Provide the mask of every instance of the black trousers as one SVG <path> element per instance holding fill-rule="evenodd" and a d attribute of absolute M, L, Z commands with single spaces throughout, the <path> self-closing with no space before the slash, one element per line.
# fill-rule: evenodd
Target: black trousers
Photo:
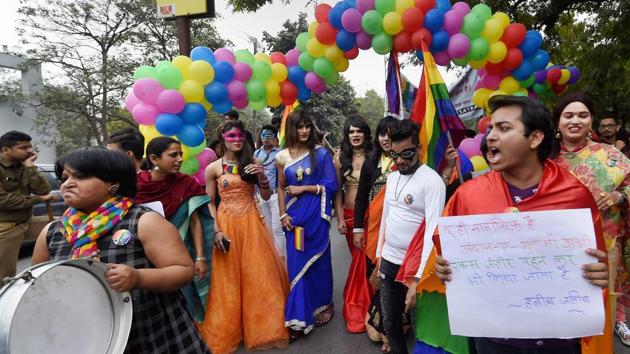
<path fill-rule="evenodd" d="M 384 259 L 381 259 L 380 268 L 380 285 L 381 311 L 383 318 L 383 324 L 392 354 L 407 354 L 408 350 L 406 346 L 405 336 L 403 330 L 403 311 L 404 311 L 407 288 L 404 284 L 395 281 L 396 276 L 401 266 L 392 263 Z"/>
<path fill-rule="evenodd" d="M 569 347 L 555 348 L 520 348 L 498 343 L 495 342 L 486 338 L 474 338 L 476 348 L 479 354 L 580 354 L 581 350 L 580 343 L 576 343 L 575 345 Z"/>

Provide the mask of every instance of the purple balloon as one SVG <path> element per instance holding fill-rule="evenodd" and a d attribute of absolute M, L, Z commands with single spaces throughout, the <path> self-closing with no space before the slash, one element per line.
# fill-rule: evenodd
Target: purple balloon
<path fill-rule="evenodd" d="M 125 100 L 125 106 L 127 110 L 127 111 L 132 112 L 134 107 L 142 102 L 138 99 L 133 92 L 134 91 L 130 91 L 128 95 Z"/>
<path fill-rule="evenodd" d="M 356 3 L 356 7 L 358 11 L 362 14 L 366 12 L 375 8 L 375 0 L 357 0 Z"/>
<path fill-rule="evenodd" d="M 294 66 L 299 66 L 299 62 L 298 61 L 299 57 L 301 54 L 300 50 L 296 48 L 295 48 L 288 51 L 285 56 L 287 60 L 287 67 Z"/>
<path fill-rule="evenodd" d="M 237 62 L 239 63 L 234 64 L 233 69 L 234 67 L 234 79 L 239 81 L 241 82 L 245 82 L 249 80 L 251 78 L 252 74 L 252 70 L 249 64 L 241 62 Z"/>
<path fill-rule="evenodd" d="M 371 48 L 372 38 L 372 36 L 371 36 L 362 30 L 356 33 L 356 44 L 358 48 L 365 50 Z"/>
<path fill-rule="evenodd" d="M 451 11 L 455 11 L 461 14 L 461 16 L 463 16 L 467 15 L 470 11 L 470 6 L 465 2 L 461 1 L 456 3 L 451 7 Z"/>
<path fill-rule="evenodd" d="M 344 11 L 342 15 L 341 20 L 343 26 L 345 30 L 351 33 L 355 33 L 362 30 L 362 14 L 356 9 L 351 8 Z"/>
<path fill-rule="evenodd" d="M 443 66 L 447 66 L 450 63 L 451 59 L 452 59 L 447 50 L 446 50 L 435 53 L 434 56 L 437 65 Z"/>
<path fill-rule="evenodd" d="M 185 107 L 186 103 L 185 99 L 181 93 L 176 90 L 165 90 L 159 94 L 157 101 L 157 106 L 161 112 L 176 114 L 182 111 Z"/>
<path fill-rule="evenodd" d="M 535 75 L 536 83 L 541 84 L 545 83 L 547 78 L 547 72 L 546 70 L 542 70 L 535 73 Z"/>
<path fill-rule="evenodd" d="M 218 48 L 214 53 L 215 58 L 218 62 L 219 60 L 228 62 L 233 65 L 236 63 L 235 55 L 233 53 L 230 49 L 224 48 Z"/>
<path fill-rule="evenodd" d="M 311 90 L 316 92 L 316 89 L 320 88 L 324 82 L 323 81 L 320 77 L 313 72 L 307 72 L 305 78 L 305 86 Z"/>
<path fill-rule="evenodd" d="M 145 103 L 156 104 L 158 95 L 163 91 L 161 84 L 157 80 L 150 78 L 142 78 L 134 83 L 133 88 L 133 92 L 135 96 Z"/>
<path fill-rule="evenodd" d="M 571 74 L 570 78 L 567 82 L 567 84 L 571 85 L 577 82 L 579 79 L 581 75 L 581 74 L 580 70 L 576 67 L 575 66 L 571 66 L 567 68 L 570 72 Z"/>
<path fill-rule="evenodd" d="M 231 102 L 241 102 L 247 100 L 247 92 L 245 84 L 242 81 L 234 80 L 227 85 L 228 97 Z"/>
<path fill-rule="evenodd" d="M 132 116 L 137 123 L 145 125 L 150 125 L 154 124 L 157 117 L 160 113 L 159 109 L 155 106 L 151 104 L 145 103 L 140 103 L 134 107 L 132 112 Z"/>
<path fill-rule="evenodd" d="M 470 41 L 466 35 L 461 33 L 457 33 L 452 35 L 449 41 L 448 46 L 448 54 L 453 58 L 462 58 L 466 56 L 469 52 L 470 48 Z"/>
<path fill-rule="evenodd" d="M 444 22 L 443 26 L 445 31 L 450 35 L 454 35 L 460 31 L 463 25 L 464 17 L 465 15 L 461 13 L 454 10 L 447 11 L 444 17 Z"/>
<path fill-rule="evenodd" d="M 480 146 L 479 142 L 472 138 L 467 138 L 463 140 L 462 140 L 458 148 L 469 158 L 471 158 L 474 156 L 479 156 L 481 155 Z"/>

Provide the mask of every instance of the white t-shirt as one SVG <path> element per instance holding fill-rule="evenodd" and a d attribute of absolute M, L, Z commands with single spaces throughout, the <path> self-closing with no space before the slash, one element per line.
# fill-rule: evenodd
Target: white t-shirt
<path fill-rule="evenodd" d="M 401 175 L 397 170 L 388 176 L 379 235 L 379 240 L 376 254 L 390 262 L 398 265 L 402 263 L 412 238 L 425 218 L 427 220 L 424 237 L 425 241 L 423 246 L 421 266 L 416 277 L 421 275 L 424 264 L 433 246 L 432 237 L 437 226 L 437 222 L 443 211 L 445 200 L 445 185 L 439 175 L 432 169 L 425 165 L 421 165 L 413 175 Z"/>

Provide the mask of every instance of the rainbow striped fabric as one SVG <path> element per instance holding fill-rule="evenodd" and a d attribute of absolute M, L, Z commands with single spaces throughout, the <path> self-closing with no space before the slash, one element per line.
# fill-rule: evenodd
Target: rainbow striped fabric
<path fill-rule="evenodd" d="M 420 142 L 422 146 L 422 157 L 423 163 L 439 172 L 443 166 L 445 152 L 448 146 L 447 132 L 449 132 L 456 148 L 464 138 L 466 129 L 458 115 L 450 99 L 447 88 L 439 72 L 434 59 L 428 49 L 427 45 L 423 42 L 422 57 L 418 58 L 424 62 L 422 76 L 416 97 L 410 119 L 421 125 L 420 136 Z"/>
<path fill-rule="evenodd" d="M 295 110 L 299 105 L 299 101 L 295 100 L 297 101 L 291 105 L 287 106 L 284 107 L 281 124 L 280 131 L 278 135 L 278 140 L 280 147 L 284 148 L 286 145 L 286 125 L 287 119 L 289 114 Z"/>
<path fill-rule="evenodd" d="M 296 250 L 300 251 L 304 251 L 304 228 L 302 227 L 296 226 L 294 229 L 295 236 L 294 239 L 294 245 Z"/>

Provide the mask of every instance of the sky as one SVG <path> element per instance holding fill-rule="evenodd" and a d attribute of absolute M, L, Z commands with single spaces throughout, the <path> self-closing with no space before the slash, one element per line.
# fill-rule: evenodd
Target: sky
<path fill-rule="evenodd" d="M 215 0 L 216 12 L 222 16 L 215 20 L 216 27 L 222 37 L 231 40 L 234 44 L 233 50 L 244 48 L 252 50 L 253 46 L 247 37 L 252 36 L 261 40 L 263 31 L 274 34 L 282 29 L 282 24 L 287 20 L 296 20 L 300 12 L 306 12 L 309 23 L 314 20 L 314 6 L 305 7 L 306 0 L 294 0 L 288 5 L 284 4 L 279 0 L 274 0 L 273 4 L 266 5 L 255 13 L 233 13 L 226 0 Z M 349 80 L 359 96 L 363 96 L 368 89 L 375 89 L 382 97 L 385 92 L 385 68 L 384 57 L 370 50 L 366 51 L 361 50 L 357 59 L 351 61 L 349 69 L 341 75 Z M 17 10 L 19 6 L 19 0 L 2 0 L 3 9 L 0 13 L 0 51 L 4 51 L 2 46 L 7 45 L 10 49 L 15 49 L 19 41 L 15 28 L 17 24 Z M 403 69 L 403 74 L 413 83 L 417 84 L 420 77 L 420 68 L 410 66 Z M 441 70 L 447 84 L 451 84 L 457 79 L 455 74 Z M 334 1 L 324 1 L 320 2 L 334 5 Z M 192 45 L 204 45 L 199 42 Z M 44 77 L 47 71 L 44 67 Z"/>

